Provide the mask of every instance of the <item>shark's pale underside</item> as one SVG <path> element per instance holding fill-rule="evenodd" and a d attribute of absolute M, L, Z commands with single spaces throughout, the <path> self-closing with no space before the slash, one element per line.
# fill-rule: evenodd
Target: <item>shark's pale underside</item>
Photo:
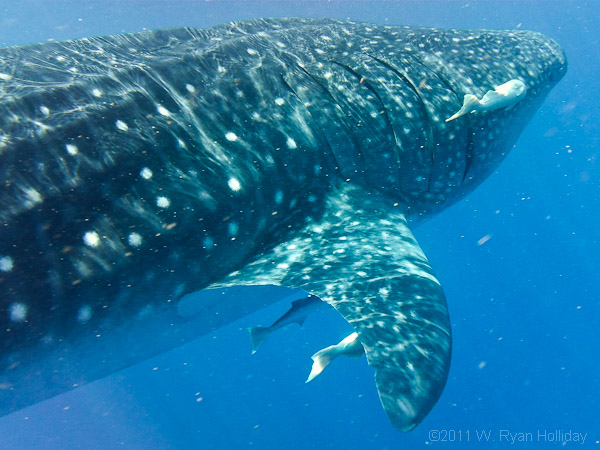
<path fill-rule="evenodd" d="M 5 414 L 103 376 L 178 345 L 270 303 L 268 284 L 304 290 L 331 304 L 353 326 L 374 370 L 380 399 L 393 425 L 403 431 L 416 427 L 441 395 L 450 366 L 451 334 L 445 294 L 408 226 L 441 210 L 468 194 L 497 167 L 552 87 L 566 72 L 566 60 L 558 44 L 541 34 L 525 31 L 447 30 L 366 24 L 320 19 L 270 19 L 233 23 L 205 30 L 185 28 L 0 49 L 0 413 Z M 235 302 L 220 293 L 234 285 L 256 285 Z M 522 86 L 518 97 L 507 95 L 505 86 Z M 204 295 L 185 295 L 210 287 Z"/>

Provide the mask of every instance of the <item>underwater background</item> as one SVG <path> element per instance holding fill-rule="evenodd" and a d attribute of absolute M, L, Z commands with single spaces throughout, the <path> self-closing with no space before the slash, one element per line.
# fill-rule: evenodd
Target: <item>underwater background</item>
<path fill-rule="evenodd" d="M 116 1 L 0 0 L 0 47 L 181 26 L 204 27 L 247 18 L 285 16 L 327 17 L 385 24 L 459 28 L 530 29 L 547 34 L 562 44 L 569 61 L 569 72 L 548 97 L 500 168 L 469 197 L 415 229 L 415 234 L 446 292 L 453 328 L 453 360 L 448 382 L 440 401 L 420 426 L 406 435 L 393 429 L 379 403 L 371 368 L 361 359 L 341 358 L 310 384 L 305 384 L 314 352 L 347 336 L 350 326 L 333 311 L 310 316 L 303 327 L 291 326 L 276 333 L 256 355 L 251 355 L 247 326 L 268 325 L 290 306 L 279 303 L 151 360 L 0 419 L 0 449 L 360 449 L 600 447 L 600 151 L 600 1 L 183 1 L 129 0 Z M 510 441 L 520 433 L 532 433 L 533 442 Z M 586 435 L 584 444 L 571 440 L 575 433 Z"/>

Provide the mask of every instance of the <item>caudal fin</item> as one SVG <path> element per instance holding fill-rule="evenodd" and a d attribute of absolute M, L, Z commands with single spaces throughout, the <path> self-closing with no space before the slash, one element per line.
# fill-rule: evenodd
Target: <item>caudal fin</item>
<path fill-rule="evenodd" d="M 270 334 L 270 328 L 266 327 L 256 326 L 258 327 L 252 327 L 248 329 L 250 336 L 252 348 L 252 354 L 255 354 L 264 343 Z"/>
<path fill-rule="evenodd" d="M 455 119 L 471 112 L 475 111 L 480 102 L 475 95 L 470 94 L 466 94 L 464 97 L 463 104 L 460 110 L 453 115 L 449 118 L 444 121 L 448 122 Z"/>
<path fill-rule="evenodd" d="M 306 381 L 308 383 L 322 372 L 331 362 L 338 354 L 334 351 L 335 346 L 330 346 L 326 348 L 319 351 L 312 356 L 313 362 L 312 368 L 310 373 Z"/>

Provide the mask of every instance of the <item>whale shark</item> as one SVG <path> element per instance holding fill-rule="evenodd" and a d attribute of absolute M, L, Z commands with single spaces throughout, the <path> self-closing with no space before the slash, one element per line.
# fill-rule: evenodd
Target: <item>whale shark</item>
<path fill-rule="evenodd" d="M 386 26 L 326 19 L 280 18 L 235 22 L 207 29 L 177 28 L 0 49 L 0 386 L 0 415 L 9 413 L 120 370 L 210 332 L 296 292 L 302 298 L 311 295 L 332 306 L 351 325 L 374 373 L 379 398 L 393 426 L 404 432 L 414 429 L 435 405 L 446 383 L 451 359 L 451 328 L 444 290 L 411 231 L 416 225 L 460 200 L 486 179 L 506 156 L 539 106 L 568 69 L 564 53 L 556 42 L 540 33 L 518 30 L 498 31 Z M 464 96 L 482 97 L 496 91 L 497 104 L 445 121 L 462 108 Z M 507 84 L 524 88 L 503 101 L 496 88 Z"/>

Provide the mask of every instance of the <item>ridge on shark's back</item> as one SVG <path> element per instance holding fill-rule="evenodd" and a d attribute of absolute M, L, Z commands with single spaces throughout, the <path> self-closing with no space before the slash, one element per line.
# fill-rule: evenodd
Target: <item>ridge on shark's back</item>
<path fill-rule="evenodd" d="M 523 31 L 446 30 L 374 25 L 323 19 L 266 19 L 233 23 L 204 30 L 183 28 L 0 49 L 0 326 L 0 413 L 9 413 L 168 350 L 275 301 L 267 296 L 271 285 L 283 296 L 300 289 L 330 304 L 352 325 L 373 369 L 381 401 L 394 427 L 407 432 L 421 422 L 439 398 L 447 378 L 451 352 L 451 333 L 446 301 L 439 282 L 411 232 L 409 225 L 439 212 L 466 195 L 496 169 L 549 91 L 566 72 L 566 60 L 558 44 L 541 34 Z M 449 123 L 467 95 L 483 99 L 473 115 L 471 105 Z M 523 86 L 523 93 L 502 97 L 503 86 Z M 243 300 L 232 301 L 240 285 L 246 285 Z"/>

